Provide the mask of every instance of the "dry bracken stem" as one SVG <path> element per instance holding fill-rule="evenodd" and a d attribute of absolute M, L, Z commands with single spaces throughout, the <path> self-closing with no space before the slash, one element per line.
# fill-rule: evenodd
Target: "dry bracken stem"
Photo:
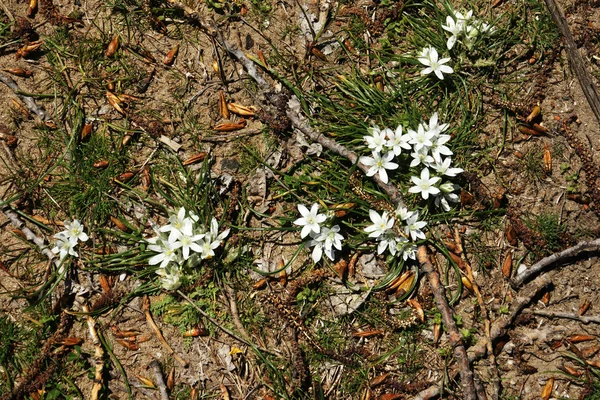
<path fill-rule="evenodd" d="M 581 255 L 581 253 L 588 252 L 600 252 L 600 239 L 596 239 L 592 241 L 583 241 L 574 246 L 544 258 L 536 263 L 513 279 L 511 283 L 512 287 L 516 289 L 523 285 L 527 281 L 540 273 L 544 270 L 554 265 L 564 264 L 568 262 L 572 259 Z"/>
<path fill-rule="evenodd" d="M 103 362 L 104 352 L 96 330 L 96 322 L 91 315 L 87 315 L 86 320 L 90 336 L 95 349 L 94 357 L 95 367 L 94 383 L 93 384 L 90 397 L 91 400 L 98 400 L 99 392 L 102 388 L 102 377 L 104 361 Z M 88 305 L 83 305 L 82 309 L 85 314 L 90 312 Z"/>
<path fill-rule="evenodd" d="M 463 249 L 461 238 L 457 227 L 454 228 L 454 235 L 455 241 L 459 254 L 463 260 L 468 277 L 473 287 L 484 321 L 484 329 L 486 345 L 490 361 L 493 369 L 492 373 L 493 377 L 494 392 L 492 393 L 493 399 L 498 399 L 500 392 L 500 378 L 495 357 L 493 352 L 492 341 L 490 335 L 491 324 L 489 318 L 487 310 L 480 291 L 475 279 L 471 266 L 467 259 Z"/>
<path fill-rule="evenodd" d="M 150 302 L 149 298 L 146 294 L 143 298 L 142 307 L 144 313 L 146 317 L 147 322 L 154 331 L 157 337 L 161 343 L 168 351 L 171 356 L 173 356 L 185 369 L 190 364 L 178 355 L 170 346 L 166 341 L 159 328 L 154 321 L 151 314 L 150 309 Z"/>
<path fill-rule="evenodd" d="M 430 261 L 426 246 L 422 245 L 418 248 L 417 257 L 421 268 L 427 275 L 436 303 L 437 307 L 441 314 L 443 322 L 449 337 L 449 341 L 452 348 L 454 356 L 459 368 L 464 399 L 471 400 L 477 400 L 477 396 L 473 379 L 473 373 L 470 368 L 469 362 L 462 338 L 453 319 L 453 313 L 447 301 L 444 288 L 441 284 L 438 272 Z"/>

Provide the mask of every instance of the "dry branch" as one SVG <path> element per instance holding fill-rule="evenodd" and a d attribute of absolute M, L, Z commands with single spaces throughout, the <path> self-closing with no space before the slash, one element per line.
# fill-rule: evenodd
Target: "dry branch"
<path fill-rule="evenodd" d="M 51 252 L 45 244 L 43 239 L 39 237 L 32 231 L 27 227 L 23 221 L 21 221 L 17 214 L 13 211 L 7 206 L 2 208 L 2 211 L 7 217 L 10 221 L 15 227 L 23 232 L 27 240 L 33 243 L 39 247 L 41 252 L 48 257 L 49 260 L 53 260 L 55 257 L 54 253 Z"/>
<path fill-rule="evenodd" d="M 574 40 L 573 36 L 562 11 L 554 0 L 545 0 L 546 5 L 561 33 L 565 42 L 570 63 L 577 77 L 586 98 L 597 120 L 600 124 L 600 100 L 591 76 L 580 53 Z"/>
<path fill-rule="evenodd" d="M 165 382 L 164 377 L 159 364 L 155 359 L 149 365 L 152 370 L 153 370 L 160 395 L 161 400 L 168 400 L 169 398 L 167 387 Z"/>
<path fill-rule="evenodd" d="M 453 349 L 453 354 L 459 368 L 464 399 L 476 400 L 478 398 L 475 388 L 473 377 L 473 373 L 470 368 L 469 362 L 461 334 L 459 333 L 453 317 L 453 313 L 447 301 L 444 288 L 441 284 L 439 274 L 430 261 L 426 246 L 421 245 L 418 250 L 417 257 L 421 268 L 427 275 L 436 303 L 437 307 L 441 314 L 443 322 L 449 338 L 450 345 Z"/>
<path fill-rule="evenodd" d="M 544 270 L 553 266 L 565 264 L 585 252 L 600 252 L 600 239 L 596 239 L 592 241 L 583 241 L 574 246 L 560 252 L 551 255 L 542 259 L 520 274 L 513 278 L 511 284 L 515 289 L 520 287 L 524 283 Z"/>
<path fill-rule="evenodd" d="M 150 311 L 150 302 L 149 298 L 146 294 L 143 299 L 142 306 L 143 311 L 145 315 L 147 322 L 154 331 L 157 337 L 161 343 L 168 351 L 171 356 L 173 356 L 185 369 L 190 364 L 177 354 L 166 341 L 159 328 L 154 321 Z"/>

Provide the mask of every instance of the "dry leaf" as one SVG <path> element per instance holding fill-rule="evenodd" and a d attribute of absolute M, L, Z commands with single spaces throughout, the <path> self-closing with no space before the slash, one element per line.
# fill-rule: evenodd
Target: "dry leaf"
<path fill-rule="evenodd" d="M 512 256 L 512 252 L 513 251 L 509 250 L 504 260 L 502 267 L 502 273 L 505 278 L 510 278 L 512 271 L 512 263 L 513 261 Z"/>
<path fill-rule="evenodd" d="M 546 383 L 542 391 L 541 396 L 542 400 L 548 400 L 552 394 L 554 382 L 554 378 L 552 376 Z"/>

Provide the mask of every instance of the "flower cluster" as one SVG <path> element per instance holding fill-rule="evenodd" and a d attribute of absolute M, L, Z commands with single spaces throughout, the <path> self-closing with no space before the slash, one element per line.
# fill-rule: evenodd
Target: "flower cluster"
<path fill-rule="evenodd" d="M 160 265 L 156 273 L 161 276 L 160 280 L 163 287 L 168 290 L 175 290 L 180 286 L 181 270 L 182 263 L 194 257 L 201 259 L 211 259 L 215 254 L 214 250 L 218 248 L 229 233 L 229 228 L 219 234 L 219 228 L 217 220 L 213 217 L 208 228 L 199 223 L 199 218 L 196 214 L 181 207 L 176 214 L 171 215 L 167 224 L 155 229 L 157 236 L 146 240 L 149 244 L 148 249 L 157 253 L 148 260 L 149 265 Z"/>
<path fill-rule="evenodd" d="M 74 249 L 79 242 L 84 242 L 89 239 L 88 235 L 84 232 L 84 227 L 77 219 L 70 222 L 68 220 L 64 222 L 65 230 L 60 232 L 53 236 L 56 240 L 55 245 L 51 250 L 53 254 L 59 254 L 60 262 L 68 255 L 79 257 L 78 253 Z"/>
<path fill-rule="evenodd" d="M 387 170 L 392 170 L 398 168 L 398 164 L 391 161 L 397 156 L 400 156 L 403 152 L 409 154 L 411 158 L 410 167 L 422 166 L 420 174 L 410 178 L 414 185 L 408 191 L 412 193 L 420 193 L 423 199 L 427 200 L 430 195 L 434 197 L 436 205 L 446 211 L 451 209 L 449 202 L 458 202 L 458 197 L 454 192 L 458 187 L 450 182 L 442 182 L 442 176 L 453 177 L 464 171 L 460 168 L 451 168 L 451 157 L 453 153 L 446 145 L 452 136 L 443 133 L 448 129 L 449 125 L 439 123 L 437 113 L 433 113 L 428 123 L 421 122 L 416 130 L 408 129 L 405 135 L 401 124 L 393 131 L 388 128 L 381 129 L 377 127 L 370 128 L 370 135 L 364 136 L 364 140 L 372 151 L 372 157 L 364 156 L 360 158 L 360 162 L 370 167 L 367 173 L 368 177 L 377 174 L 385 184 L 388 180 Z M 431 168 L 439 176 L 431 176 Z"/>
<path fill-rule="evenodd" d="M 446 25 L 442 25 L 442 28 L 450 34 L 450 36 L 447 41 L 447 47 L 450 51 L 459 40 L 466 45 L 468 49 L 472 49 L 476 38 L 481 33 L 491 32 L 492 28 L 489 24 L 476 20 L 473 16 L 473 11 L 471 10 L 464 15 L 460 12 L 456 11 L 453 12 L 454 16 L 446 16 Z"/>
<path fill-rule="evenodd" d="M 318 212 L 318 206 L 316 203 L 312 205 L 310 211 L 305 205 L 298 205 L 298 210 L 302 217 L 294 221 L 295 225 L 302 226 L 301 235 L 302 239 L 308 236 L 312 239 L 308 243 L 308 247 L 313 247 L 312 258 L 315 263 L 321 260 L 323 253 L 332 261 L 335 260 L 334 249 L 341 250 L 344 237 L 339 233 L 340 229 L 339 225 L 335 225 L 331 227 L 321 226 L 329 219 L 326 215 Z"/>
<path fill-rule="evenodd" d="M 419 221 L 419 213 L 409 211 L 404 207 L 400 206 L 395 210 L 395 215 L 391 216 L 386 210 L 380 215 L 374 210 L 369 210 L 369 216 L 373 224 L 363 229 L 370 235 L 368 236 L 374 238 L 379 242 L 378 247 L 378 254 L 382 254 L 387 248 L 392 256 L 401 255 L 405 261 L 409 258 L 416 260 L 416 245 L 412 242 L 421 239 L 425 239 L 425 235 L 422 229 L 428 224 L 424 221 Z M 394 226 L 398 220 L 398 226 Z"/>

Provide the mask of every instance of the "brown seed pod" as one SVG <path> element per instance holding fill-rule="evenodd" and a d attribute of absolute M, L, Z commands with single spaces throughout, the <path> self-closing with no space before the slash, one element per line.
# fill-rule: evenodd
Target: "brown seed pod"
<path fill-rule="evenodd" d="M 572 335 L 568 337 L 567 340 L 572 343 L 578 343 L 587 341 L 591 341 L 596 339 L 596 336 L 590 335 Z"/>
<path fill-rule="evenodd" d="M 190 400 L 198 400 L 199 398 L 199 392 L 197 388 L 193 387 L 190 390 Z"/>
<path fill-rule="evenodd" d="M 448 253 L 450 257 L 457 265 L 461 270 L 464 270 L 465 268 L 464 262 L 461 257 L 456 254 L 452 252 L 450 252 Z"/>
<path fill-rule="evenodd" d="M 29 119 L 31 116 L 28 109 L 15 99 L 11 98 L 11 103 L 15 112 L 16 112 L 20 113 L 25 120 Z"/>
<path fill-rule="evenodd" d="M 124 114 L 124 112 L 122 108 L 121 107 L 122 100 L 116 95 L 110 91 L 107 91 L 106 94 L 107 99 L 110 105 L 118 111 L 119 113 Z"/>
<path fill-rule="evenodd" d="M 518 241 L 518 236 L 516 230 L 511 223 L 508 223 L 508 224 L 505 230 L 505 235 L 508 242 L 513 247 L 517 245 Z"/>
<path fill-rule="evenodd" d="M 38 7 L 37 0 L 30 0 L 29 5 L 26 12 L 26 16 L 30 18 L 33 18 L 35 15 L 38 9 Z"/>
<path fill-rule="evenodd" d="M 114 180 L 123 183 L 125 183 L 132 179 L 135 175 L 133 172 L 126 172 L 124 173 L 123 173 L 114 178 Z"/>
<path fill-rule="evenodd" d="M 234 103 L 227 103 L 227 109 L 233 113 L 244 117 L 252 117 L 256 114 L 252 108 L 244 106 Z"/>
<path fill-rule="evenodd" d="M 539 124 L 535 123 L 534 123 L 531 125 L 533 129 L 543 134 L 545 134 L 549 133 L 549 129 Z"/>
<path fill-rule="evenodd" d="M 40 48 L 43 42 L 41 41 L 35 41 L 23 46 L 22 48 L 18 49 L 16 53 L 15 54 L 16 59 L 19 60 L 19 59 L 27 57 L 30 53 L 34 52 Z"/>
<path fill-rule="evenodd" d="M 575 377 L 578 377 L 582 375 L 583 373 L 584 372 L 580 371 L 573 367 L 568 365 L 562 365 L 558 367 L 561 370 Z"/>
<path fill-rule="evenodd" d="M 102 289 L 105 294 L 110 294 L 112 291 L 112 284 L 106 276 L 102 274 L 100 274 L 99 277 L 99 282 Z"/>
<path fill-rule="evenodd" d="M 88 138 L 89 136 L 92 132 L 93 128 L 93 124 L 90 122 L 86 123 L 85 123 L 82 129 L 80 137 L 82 141 Z"/>
<path fill-rule="evenodd" d="M 340 261 L 336 263 L 333 267 L 333 269 L 338 277 L 342 280 L 346 280 L 347 278 L 348 268 L 348 264 L 345 259 L 341 259 Z"/>
<path fill-rule="evenodd" d="M 139 345 L 136 343 L 131 342 L 123 339 L 116 339 L 117 344 L 118 343 L 129 350 L 134 351 L 139 350 Z"/>
<path fill-rule="evenodd" d="M 326 62 L 328 62 L 328 60 L 324 53 L 322 51 L 315 47 L 312 47 L 311 49 L 311 53 L 320 60 Z"/>
<path fill-rule="evenodd" d="M 16 76 L 23 77 L 27 78 L 33 76 L 33 73 L 29 70 L 18 67 L 16 68 L 12 68 L 4 69 L 2 70 L 6 72 Z"/>
<path fill-rule="evenodd" d="M 206 158 L 207 154 L 206 152 L 202 152 L 191 156 L 181 163 L 185 166 L 191 165 L 202 161 Z"/>
<path fill-rule="evenodd" d="M 412 278 L 414 274 L 415 273 L 411 270 L 407 270 L 391 282 L 390 283 L 386 289 L 387 294 L 395 292 L 401 285 L 407 281 L 410 281 L 410 285 L 408 285 L 409 288 L 412 283 Z"/>
<path fill-rule="evenodd" d="M 347 51 L 351 53 L 355 53 L 355 50 L 353 46 L 352 45 L 351 41 L 349 39 L 345 39 L 343 42 L 343 44 Z"/>
<path fill-rule="evenodd" d="M 461 279 L 463 286 L 464 286 L 471 292 L 473 292 L 474 291 L 472 282 L 470 281 L 468 277 L 464 276 L 462 276 Z"/>
<path fill-rule="evenodd" d="M 126 224 L 121 221 L 120 219 L 113 216 L 110 216 L 110 219 L 113 224 L 120 230 L 124 232 L 128 232 L 129 230 L 129 229 Z"/>
<path fill-rule="evenodd" d="M 168 375 L 166 385 L 169 390 L 172 390 L 175 384 L 175 369 L 176 368 L 172 367 Z"/>
<path fill-rule="evenodd" d="M 114 56 L 116 53 L 119 47 L 120 39 L 119 35 L 115 35 L 107 47 L 107 48 L 105 52 L 105 56 L 109 58 Z"/>
<path fill-rule="evenodd" d="M 267 65 L 266 60 L 262 51 L 261 50 L 257 50 L 257 55 L 259 59 L 265 68 L 268 68 L 268 63 Z"/>
<path fill-rule="evenodd" d="M 229 132 L 242 129 L 246 126 L 246 122 L 243 118 L 237 123 L 224 123 L 218 124 L 213 127 L 213 130 L 220 132 Z"/>
<path fill-rule="evenodd" d="M 222 383 L 220 385 L 221 395 L 221 399 L 224 400 L 230 400 L 230 397 L 229 392 L 226 386 Z"/>
<path fill-rule="evenodd" d="M 529 124 L 530 123 L 537 117 L 541 114 L 541 107 L 537 105 L 535 106 L 534 106 L 530 114 L 526 117 L 525 121 Z"/>
<path fill-rule="evenodd" d="M 151 182 L 150 171 L 150 167 L 146 164 L 142 170 L 141 177 L 141 181 L 142 189 L 147 192 L 150 186 Z"/>
<path fill-rule="evenodd" d="M 133 138 L 134 134 L 132 133 L 126 133 L 123 137 L 121 143 L 121 148 L 122 148 L 128 144 L 130 143 Z"/>
<path fill-rule="evenodd" d="M 219 107 L 220 113 L 223 119 L 229 119 L 230 115 L 230 114 L 227 102 L 226 103 L 225 96 L 223 90 L 219 90 Z"/>
<path fill-rule="evenodd" d="M 193 337 L 204 336 L 208 335 L 208 331 L 203 327 L 196 327 L 186 331 L 181 335 L 184 337 Z"/>
<path fill-rule="evenodd" d="M 541 132 L 540 132 L 529 127 L 524 125 L 519 125 L 517 129 L 522 133 L 526 135 L 535 136 L 541 135 Z"/>
<path fill-rule="evenodd" d="M 434 343 L 438 343 L 441 336 L 442 331 L 441 328 L 441 324 L 438 323 L 434 323 L 433 328 L 433 335 Z"/>
<path fill-rule="evenodd" d="M 549 305 L 550 300 L 551 296 L 551 292 L 550 291 L 546 291 L 542 297 L 542 299 L 541 300 L 544 305 Z"/>
<path fill-rule="evenodd" d="M 135 375 L 142 384 L 150 388 L 156 388 L 156 387 L 152 381 L 138 374 L 135 374 Z"/>
<path fill-rule="evenodd" d="M 551 175 L 552 171 L 552 158 L 550 150 L 547 145 L 548 144 L 544 144 L 543 160 L 544 164 L 544 169 L 547 175 Z"/>
<path fill-rule="evenodd" d="M 541 393 L 541 396 L 542 400 L 548 400 L 550 397 L 552 393 L 554 384 L 554 378 L 552 377 L 550 378 L 549 378 L 544 387 Z"/>
<path fill-rule="evenodd" d="M 579 193 L 569 193 L 571 194 L 567 194 L 567 199 L 571 200 L 580 204 L 582 204 L 587 205 L 591 203 L 591 198 L 588 196 L 583 195 Z"/>
<path fill-rule="evenodd" d="M 11 228 L 11 232 L 16 235 L 22 238 L 23 239 L 27 240 L 27 237 L 22 230 L 16 228 L 13 228 L 12 230 Z"/>
<path fill-rule="evenodd" d="M 505 278 L 509 279 L 511 275 L 512 271 L 512 260 L 513 262 L 512 255 L 512 250 L 509 250 L 504 260 L 502 267 L 502 273 Z"/>
<path fill-rule="evenodd" d="M 586 299 L 581 303 L 581 304 L 579 308 L 578 315 L 581 316 L 585 314 L 588 310 L 590 308 L 591 304 L 590 300 Z"/>
<path fill-rule="evenodd" d="M 179 44 L 177 44 L 166 54 L 163 60 L 164 65 L 170 66 L 173 64 L 178 53 L 179 48 Z"/>
<path fill-rule="evenodd" d="M 386 380 L 389 375 L 389 373 L 386 373 L 379 375 L 370 380 L 369 385 L 369 387 L 373 388 L 382 384 Z"/>
<path fill-rule="evenodd" d="M 358 338 L 364 338 L 381 335 L 385 332 L 382 330 L 370 330 L 368 331 L 362 331 L 354 332 L 351 337 Z"/>
<path fill-rule="evenodd" d="M 73 346 L 82 344 L 84 342 L 83 338 L 73 337 L 67 337 L 56 341 L 55 343 L 60 345 L 67 346 Z"/>
<path fill-rule="evenodd" d="M 253 290 L 261 290 L 265 288 L 268 280 L 265 278 L 262 279 L 253 284 L 253 287 L 252 285 Z"/>
<path fill-rule="evenodd" d="M 148 341 L 152 339 L 152 335 L 150 334 L 143 334 L 145 335 L 140 335 L 136 336 L 136 342 L 139 343 L 143 343 Z"/>
<path fill-rule="evenodd" d="M 109 163 L 107 160 L 99 160 L 101 161 L 94 162 L 93 167 L 101 169 L 108 167 Z"/>
<path fill-rule="evenodd" d="M 425 323 L 425 318 L 424 311 L 422 307 L 419 302 L 415 299 L 411 299 L 406 302 L 415 310 L 415 311 L 421 323 Z"/>
<path fill-rule="evenodd" d="M 596 346 L 594 346 L 584 349 L 581 350 L 581 354 L 587 359 L 594 356 L 599 350 L 600 352 L 600 346 L 598 345 Z"/>
<path fill-rule="evenodd" d="M 220 74 L 220 70 L 218 61 L 217 60 L 213 60 L 212 65 L 212 67 L 214 71 L 216 74 Z"/>

